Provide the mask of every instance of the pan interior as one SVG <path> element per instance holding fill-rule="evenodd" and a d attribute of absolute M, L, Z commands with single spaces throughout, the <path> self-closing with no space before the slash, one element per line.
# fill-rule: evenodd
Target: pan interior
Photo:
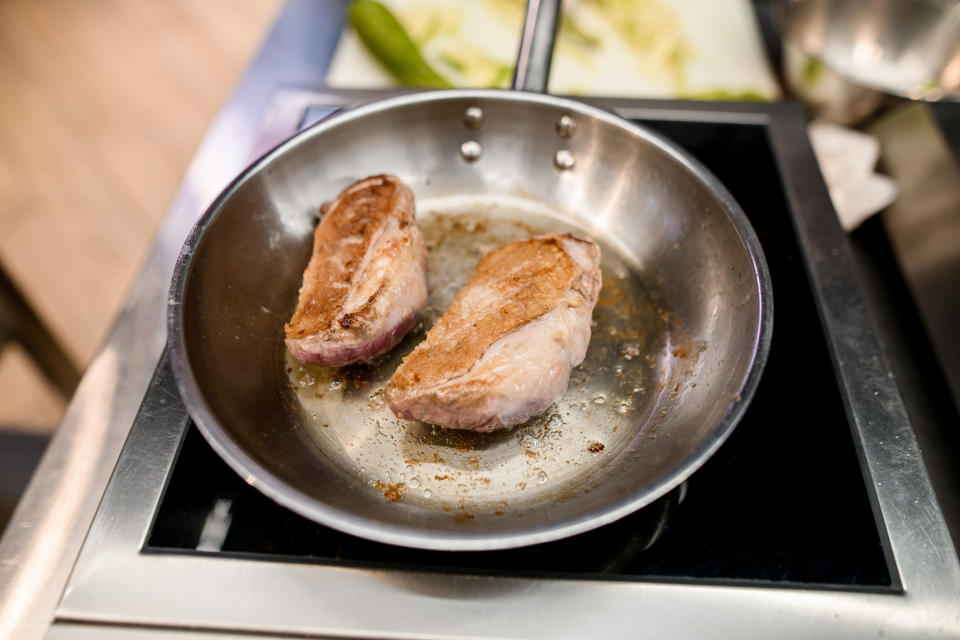
<path fill-rule="evenodd" d="M 384 498 L 450 514 L 454 520 L 471 519 L 482 513 L 508 519 L 528 516 L 532 509 L 589 489 L 584 479 L 618 456 L 645 427 L 655 439 L 657 422 L 650 418 L 659 395 L 672 393 L 675 384 L 685 384 L 685 366 L 697 357 L 697 348 L 674 347 L 684 358 L 669 355 L 677 336 L 668 332 L 669 316 L 652 282 L 645 282 L 640 270 L 600 236 L 528 200 L 482 197 L 439 198 L 418 203 L 418 223 L 429 249 L 429 302 L 422 318 L 400 346 L 374 363 L 337 369 L 302 364 L 287 353 L 286 368 L 290 386 L 302 411 L 302 424 L 314 445 L 346 475 Z M 600 242 L 604 285 L 593 315 L 592 339 L 584 363 L 574 370 L 567 393 L 549 409 L 520 426 L 486 434 L 453 431 L 396 418 L 385 404 L 382 391 L 402 358 L 422 340 L 430 326 L 445 311 L 485 251 L 538 233 L 570 232 Z"/>

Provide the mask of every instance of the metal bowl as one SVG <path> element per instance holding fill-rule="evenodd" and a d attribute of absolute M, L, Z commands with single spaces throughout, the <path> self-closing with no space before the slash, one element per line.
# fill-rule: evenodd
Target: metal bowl
<path fill-rule="evenodd" d="M 774 5 L 774 23 L 784 39 L 783 70 L 788 89 L 816 115 L 838 123 L 852 125 L 863 120 L 881 106 L 890 95 L 919 100 L 933 101 L 955 97 L 960 81 L 960 4 L 954 0 L 781 0 Z"/>

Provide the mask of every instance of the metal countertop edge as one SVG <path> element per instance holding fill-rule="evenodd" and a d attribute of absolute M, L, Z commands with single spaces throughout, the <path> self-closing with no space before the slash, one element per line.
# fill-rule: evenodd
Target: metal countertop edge
<path fill-rule="evenodd" d="M 165 305 L 169 279 L 178 250 L 193 222 L 222 187 L 246 165 L 258 131 L 258 123 L 274 91 L 281 86 L 319 84 L 333 52 L 342 23 L 343 3 L 338 0 L 287 0 L 259 50 L 225 107 L 218 113 L 189 166 L 183 182 L 164 219 L 150 253 L 116 321 L 88 367 L 0 542 L 0 638 L 23 640 L 42 637 L 53 619 L 54 611 L 165 343 Z M 290 42 L 303 43 L 302 47 L 289 47 Z"/>

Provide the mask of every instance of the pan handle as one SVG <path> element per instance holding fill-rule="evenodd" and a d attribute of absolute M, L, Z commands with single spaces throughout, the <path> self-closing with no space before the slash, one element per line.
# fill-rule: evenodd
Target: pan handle
<path fill-rule="evenodd" d="M 512 86 L 513 89 L 540 93 L 546 93 L 552 57 L 560 14 L 561 0 L 529 0 Z"/>

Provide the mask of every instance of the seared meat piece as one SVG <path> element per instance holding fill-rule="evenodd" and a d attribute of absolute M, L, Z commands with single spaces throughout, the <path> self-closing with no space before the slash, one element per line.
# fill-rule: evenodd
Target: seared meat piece
<path fill-rule="evenodd" d="M 418 420 L 454 429 L 489 431 L 520 423 L 542 411 L 565 392 L 572 368 L 583 361 L 590 338 L 591 315 L 601 287 L 600 252 L 598 245 L 567 234 L 538 236 L 505 245 L 483 256 L 470 279 L 425 338 L 405 359 L 395 372 L 385 392 L 390 408 L 398 417 Z"/>
<path fill-rule="evenodd" d="M 287 348 L 301 361 L 329 366 L 339 366 L 370 360 L 394 347 L 413 325 L 426 303 L 426 250 L 421 234 L 415 223 L 414 200 L 411 190 L 394 176 L 380 175 L 356 182 L 322 208 L 323 216 L 315 232 L 313 254 L 304 273 L 296 311 L 285 328 Z"/>

